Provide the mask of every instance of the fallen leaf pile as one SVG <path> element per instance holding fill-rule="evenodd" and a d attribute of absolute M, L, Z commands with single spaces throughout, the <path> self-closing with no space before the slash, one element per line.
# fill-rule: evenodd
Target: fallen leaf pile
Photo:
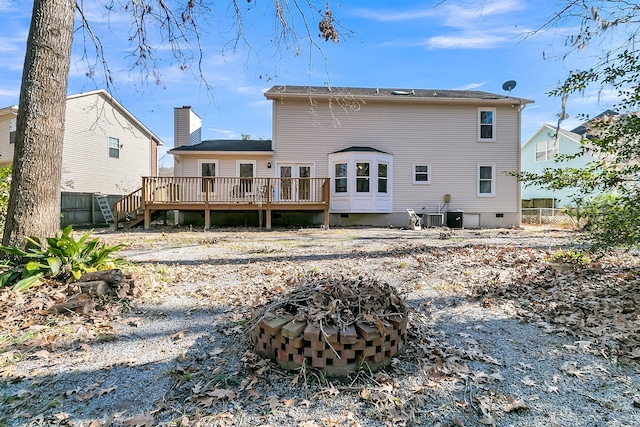
<path fill-rule="evenodd" d="M 341 330 L 358 322 L 366 323 L 379 329 L 384 329 L 383 323 L 386 317 L 406 314 L 406 307 L 395 289 L 388 284 L 375 279 L 361 276 L 355 277 L 346 277 L 342 275 L 323 274 L 311 272 L 299 277 L 295 277 L 289 280 L 287 287 L 293 288 L 290 292 L 277 298 L 272 302 L 258 309 L 253 321 L 252 326 L 264 318 L 280 315 L 293 315 L 296 321 L 306 321 L 319 326 L 334 326 Z"/>

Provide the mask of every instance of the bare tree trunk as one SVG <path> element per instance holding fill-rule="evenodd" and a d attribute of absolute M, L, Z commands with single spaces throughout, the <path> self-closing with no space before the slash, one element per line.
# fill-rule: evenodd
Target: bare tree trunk
<path fill-rule="evenodd" d="M 19 101 L 11 187 L 5 228 L 2 241 L 3 245 L 22 247 L 26 244 L 25 237 L 35 236 L 41 238 L 55 234 L 60 228 L 60 191 L 62 156 L 67 89 L 74 20 L 75 0 L 35 0 L 27 44 Z"/>

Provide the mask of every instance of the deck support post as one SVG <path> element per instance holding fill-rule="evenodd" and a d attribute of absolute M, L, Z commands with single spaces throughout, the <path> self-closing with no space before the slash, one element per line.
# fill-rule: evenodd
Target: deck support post
<path fill-rule="evenodd" d="M 204 214 L 204 229 L 209 231 L 211 224 L 210 209 L 205 209 Z"/>
<path fill-rule="evenodd" d="M 151 221 L 151 213 L 150 209 L 146 208 L 144 210 L 144 228 L 145 230 L 149 230 L 150 229 Z"/>
<path fill-rule="evenodd" d="M 324 210 L 324 229 L 327 230 L 329 229 L 329 212 L 328 208 Z"/>
<path fill-rule="evenodd" d="M 267 206 L 265 217 L 266 224 L 265 225 L 266 230 L 270 230 L 272 225 L 272 211 L 270 207 L 271 206 Z"/>

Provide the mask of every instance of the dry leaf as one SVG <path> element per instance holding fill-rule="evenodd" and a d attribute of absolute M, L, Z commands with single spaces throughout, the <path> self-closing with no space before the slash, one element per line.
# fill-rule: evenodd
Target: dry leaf
<path fill-rule="evenodd" d="M 123 423 L 125 425 L 131 427 L 153 427 L 155 420 L 153 416 L 149 414 L 139 414 L 141 415 L 136 415 Z"/>
<path fill-rule="evenodd" d="M 185 334 L 189 331 L 187 330 L 183 330 L 177 332 L 172 335 L 171 334 L 171 339 L 176 340 L 184 338 Z"/>
<path fill-rule="evenodd" d="M 220 400 L 227 399 L 232 399 L 236 397 L 236 393 L 234 391 L 226 389 L 216 389 L 207 393 L 208 396 L 214 397 Z"/>
<path fill-rule="evenodd" d="M 523 410 L 528 410 L 529 408 L 524 401 L 524 400 L 520 399 L 509 403 L 504 407 L 504 411 L 508 413 L 515 412 Z"/>

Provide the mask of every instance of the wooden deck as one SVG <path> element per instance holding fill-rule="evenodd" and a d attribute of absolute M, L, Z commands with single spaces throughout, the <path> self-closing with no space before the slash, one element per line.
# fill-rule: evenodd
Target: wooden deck
<path fill-rule="evenodd" d="M 329 178 L 249 178 L 227 177 L 142 177 L 142 187 L 114 204 L 115 225 L 128 218 L 128 225 L 136 224 L 144 220 L 145 230 L 150 227 L 152 213 L 156 211 L 181 210 L 204 211 L 205 229 L 210 229 L 210 211 L 233 211 L 262 210 L 266 212 L 266 228 L 271 229 L 271 211 L 324 211 L 324 226 L 329 227 Z"/>

